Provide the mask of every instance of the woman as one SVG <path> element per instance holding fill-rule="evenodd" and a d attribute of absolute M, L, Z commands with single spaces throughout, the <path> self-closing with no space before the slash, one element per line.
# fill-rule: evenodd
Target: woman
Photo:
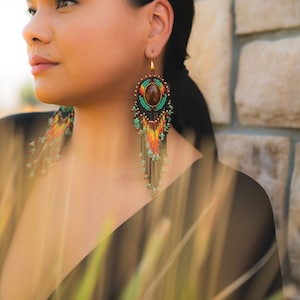
<path fill-rule="evenodd" d="M 194 12 L 193 1 L 169 0 L 84 0 L 80 1 L 28 0 L 28 9 L 31 19 L 24 31 L 32 73 L 35 81 L 35 94 L 40 101 L 62 106 L 54 115 L 42 113 L 13 116 L 3 120 L 1 127 L 12 126 L 16 132 L 21 131 L 26 145 L 30 145 L 31 156 L 25 158 L 32 177 L 24 175 L 21 180 L 22 192 L 17 198 L 18 207 L 6 225 L 8 237 L 3 238 L 0 291 L 1 299 L 241 299 L 261 299 L 281 288 L 278 254 L 276 246 L 272 211 L 267 197 L 263 190 L 247 176 L 232 171 L 216 162 L 212 127 L 202 95 L 189 77 L 184 65 L 186 50 Z"/>

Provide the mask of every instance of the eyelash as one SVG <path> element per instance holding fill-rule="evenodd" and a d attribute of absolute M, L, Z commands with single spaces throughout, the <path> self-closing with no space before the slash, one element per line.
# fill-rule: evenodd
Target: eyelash
<path fill-rule="evenodd" d="M 35 15 L 36 11 L 36 10 L 32 8 L 28 8 L 26 13 L 29 17 L 33 17 Z"/>
<path fill-rule="evenodd" d="M 74 4 L 78 4 L 78 0 L 55 0 L 56 4 L 56 9 L 58 9 L 74 5 Z M 28 8 L 27 10 L 27 14 L 31 17 L 32 17 L 36 14 L 37 10 L 33 8 Z M 71 3 L 69 6 L 68 3 Z"/>
<path fill-rule="evenodd" d="M 56 9 L 57 9 L 69 6 L 67 3 L 70 2 L 71 4 L 70 6 L 78 3 L 78 0 L 56 0 L 56 5 L 57 3 Z"/>

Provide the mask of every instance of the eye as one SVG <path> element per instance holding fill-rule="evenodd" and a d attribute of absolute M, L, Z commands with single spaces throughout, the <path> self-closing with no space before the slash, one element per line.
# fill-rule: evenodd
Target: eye
<path fill-rule="evenodd" d="M 29 17 L 33 17 L 36 13 L 36 9 L 30 8 L 28 8 L 26 12 L 26 13 Z"/>
<path fill-rule="evenodd" d="M 57 9 L 61 8 L 71 6 L 78 3 L 78 1 L 76 0 L 58 0 L 56 1 L 57 5 L 56 7 Z"/>

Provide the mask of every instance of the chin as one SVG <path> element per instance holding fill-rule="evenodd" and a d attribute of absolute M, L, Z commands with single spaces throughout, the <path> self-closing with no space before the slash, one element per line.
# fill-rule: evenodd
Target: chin
<path fill-rule="evenodd" d="M 47 89 L 42 89 L 36 88 L 35 91 L 35 96 L 37 100 L 44 104 L 50 105 L 65 106 L 72 106 L 72 100 L 69 99 L 62 95 L 62 93 L 57 93 L 57 91 L 50 90 L 52 91 L 47 92 Z"/>
<path fill-rule="evenodd" d="M 58 101 L 52 97 L 50 97 L 36 93 L 36 99 L 40 102 L 44 104 L 51 105 L 63 106 L 67 104 L 62 103 L 64 102 L 62 101 Z"/>

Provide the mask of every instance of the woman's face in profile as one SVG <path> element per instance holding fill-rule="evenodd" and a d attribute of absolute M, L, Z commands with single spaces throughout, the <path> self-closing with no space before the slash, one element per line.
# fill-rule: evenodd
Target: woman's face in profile
<path fill-rule="evenodd" d="M 29 60 L 34 78 L 36 96 L 43 102 L 61 105 L 77 105 L 85 101 L 99 101 L 99 97 L 103 99 L 107 95 L 128 87 L 129 80 L 135 80 L 136 75 L 134 70 L 138 71 L 144 63 L 144 45 L 145 41 L 143 27 L 146 22 L 144 8 L 137 8 L 129 4 L 129 0 L 74 0 L 70 1 L 54 0 L 27 0 L 28 8 L 31 19 L 24 29 L 23 35 L 28 47 Z"/>

